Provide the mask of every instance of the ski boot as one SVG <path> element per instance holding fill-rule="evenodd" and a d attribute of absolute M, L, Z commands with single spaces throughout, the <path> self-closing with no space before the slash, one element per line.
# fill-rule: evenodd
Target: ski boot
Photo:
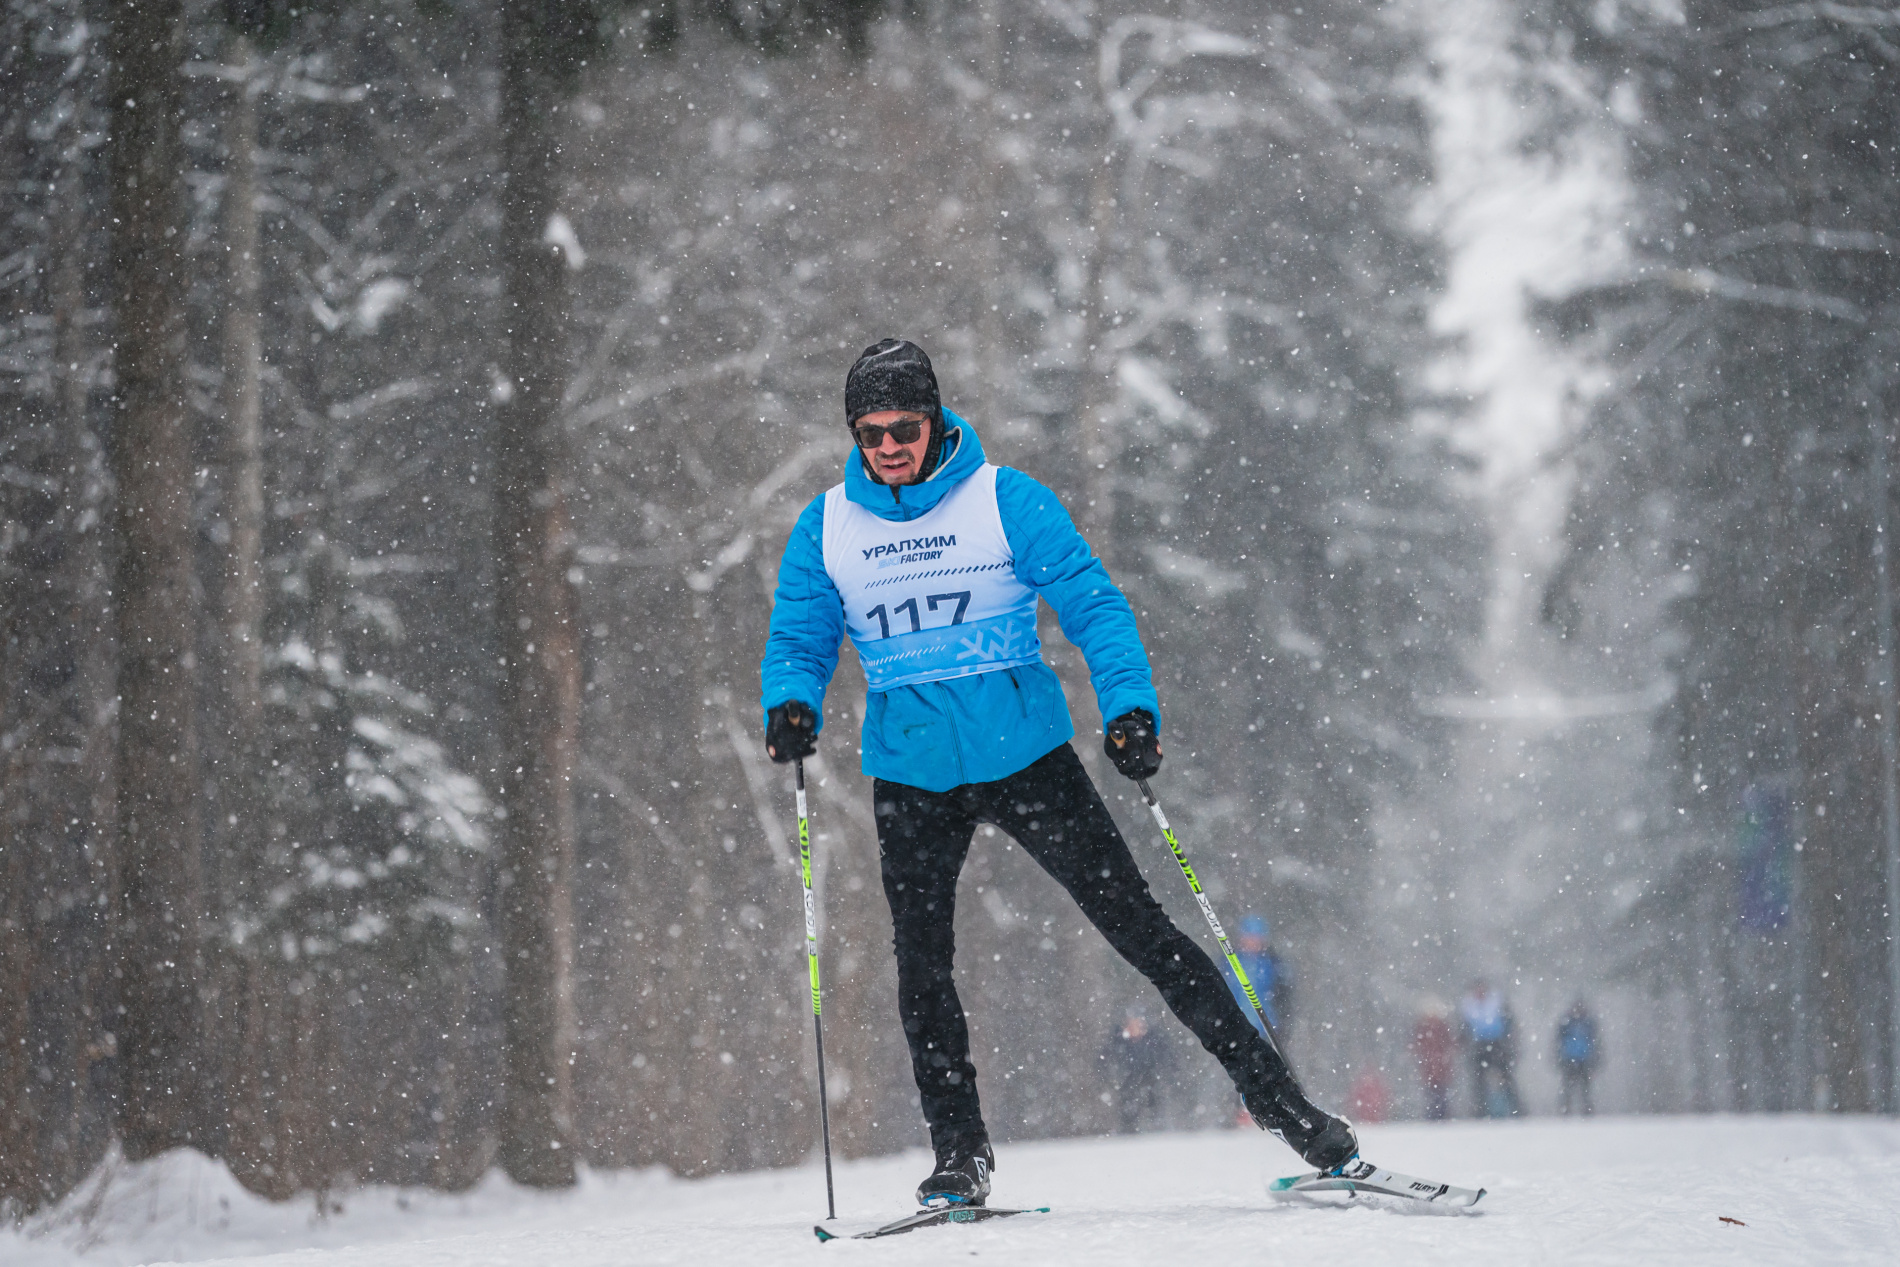
<path fill-rule="evenodd" d="M 993 1151 L 987 1140 L 973 1144 L 948 1144 L 937 1151 L 935 1172 L 920 1185 L 916 1195 L 919 1205 L 925 1208 L 952 1206 L 983 1206 L 991 1190 L 990 1173 L 994 1165 Z"/>
<path fill-rule="evenodd" d="M 1287 1144 L 1310 1165 L 1322 1172 L 1333 1172 L 1357 1156 L 1359 1148 L 1356 1132 L 1348 1119 L 1326 1113 L 1315 1106 L 1295 1086 L 1287 1085 L 1278 1089 L 1268 1097 L 1248 1097 L 1246 1101 L 1249 1112 L 1258 1124 Z"/>

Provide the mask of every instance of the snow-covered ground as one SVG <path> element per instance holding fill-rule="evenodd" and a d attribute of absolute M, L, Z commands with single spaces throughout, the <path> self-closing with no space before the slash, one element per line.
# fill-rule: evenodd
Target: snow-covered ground
<path fill-rule="evenodd" d="M 1810 1117 L 1690 1117 L 1388 1125 L 1366 1129 L 1367 1153 L 1384 1165 L 1490 1189 L 1478 1213 L 1460 1214 L 1400 1206 L 1281 1204 L 1264 1195 L 1265 1179 L 1301 1169 L 1285 1148 L 1249 1130 L 1012 1145 L 1001 1152 L 994 1204 L 1049 1205 L 1052 1212 L 999 1223 L 935 1228 L 877 1242 L 817 1244 L 810 1227 L 823 1208 L 822 1173 L 815 1167 L 683 1182 L 658 1173 L 592 1175 L 573 1193 L 535 1195 L 495 1179 L 460 1197 L 379 1188 L 336 1195 L 336 1209 L 319 1217 L 309 1199 L 276 1207 L 245 1194 L 218 1168 L 188 1153 L 118 1172 L 22 1230 L 0 1233 L 0 1264 L 29 1267 L 219 1260 L 296 1267 L 633 1267 L 875 1259 L 890 1263 L 1162 1264 L 1333 1263 L 1372 1267 L 1388 1264 L 1893 1263 L 1900 1240 L 1900 1123 L 1882 1119 Z M 916 1153 L 839 1167 L 840 1226 L 853 1231 L 905 1212 L 926 1158 Z"/>

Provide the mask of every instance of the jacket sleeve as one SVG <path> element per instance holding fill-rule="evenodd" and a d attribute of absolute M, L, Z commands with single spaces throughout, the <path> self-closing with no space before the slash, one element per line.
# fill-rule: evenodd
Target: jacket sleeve
<path fill-rule="evenodd" d="M 1114 719 L 1135 708 L 1146 708 L 1160 726 L 1160 708 L 1132 609 L 1054 494 L 1039 482 L 1011 468 L 998 469 L 997 500 L 1006 538 L 1015 559 L 1015 576 L 1051 604 L 1065 636 L 1084 653 L 1103 719 Z"/>
<path fill-rule="evenodd" d="M 824 695 L 837 665 L 844 628 L 841 599 L 824 566 L 822 545 L 824 500 L 822 494 L 800 514 L 782 555 L 766 647 L 761 666 L 761 706 L 766 711 L 791 699 L 814 707 L 822 731 Z"/>

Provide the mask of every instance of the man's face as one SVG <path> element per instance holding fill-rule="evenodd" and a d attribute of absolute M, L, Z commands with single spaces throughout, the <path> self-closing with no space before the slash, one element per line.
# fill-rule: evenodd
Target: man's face
<path fill-rule="evenodd" d="M 916 411 L 886 410 L 862 416 L 854 425 L 854 429 L 866 427 L 887 427 L 910 419 L 925 423 L 917 440 L 910 444 L 901 444 L 888 431 L 883 435 L 880 444 L 874 448 L 863 450 L 863 455 L 875 477 L 883 484 L 893 486 L 910 484 L 918 479 L 931 434 L 927 416 Z"/>

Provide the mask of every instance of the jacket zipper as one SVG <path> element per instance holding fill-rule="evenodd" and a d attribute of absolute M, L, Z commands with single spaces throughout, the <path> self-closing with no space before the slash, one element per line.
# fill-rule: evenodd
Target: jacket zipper
<path fill-rule="evenodd" d="M 1020 683 L 1016 677 L 1013 670 L 1006 670 L 1007 674 L 1017 695 L 1019 707 L 1025 723 L 1028 719 L 1026 701 Z"/>
<path fill-rule="evenodd" d="M 953 749 L 955 756 L 959 784 L 968 782 L 962 758 L 962 746 L 954 721 L 954 716 L 950 709 L 950 696 L 942 681 L 934 683 L 937 688 L 941 699 L 945 718 L 951 732 Z"/>

